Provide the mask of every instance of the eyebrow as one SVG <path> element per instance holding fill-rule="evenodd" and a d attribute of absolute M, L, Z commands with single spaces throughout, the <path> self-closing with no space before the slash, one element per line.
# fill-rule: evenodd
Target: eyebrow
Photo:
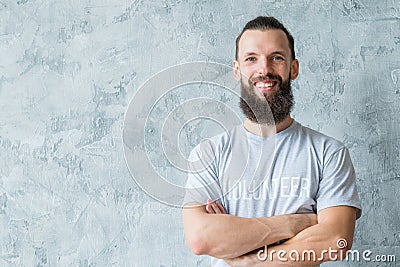
<path fill-rule="evenodd" d="M 246 52 L 244 55 L 245 56 L 258 54 L 254 52 Z"/>
<path fill-rule="evenodd" d="M 279 54 L 285 56 L 286 56 L 284 51 L 280 50 L 277 50 L 275 51 L 269 54 L 271 54 L 271 55 L 275 54 Z M 244 54 L 244 58 L 245 57 L 253 55 L 258 55 L 258 53 L 254 52 L 247 52 Z"/>

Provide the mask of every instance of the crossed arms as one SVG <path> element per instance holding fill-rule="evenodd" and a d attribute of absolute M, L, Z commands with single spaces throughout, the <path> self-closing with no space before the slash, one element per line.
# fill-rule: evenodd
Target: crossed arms
<path fill-rule="evenodd" d="M 341 259 L 340 255 L 345 255 L 345 251 L 351 248 L 354 232 L 356 217 L 356 209 L 348 206 L 337 206 L 324 209 L 319 212 L 317 216 L 313 214 L 293 214 L 259 218 L 243 218 L 226 214 L 224 209 L 218 202 L 214 202 L 192 208 L 184 208 L 182 212 L 186 241 L 191 250 L 197 255 L 204 254 L 223 259 L 232 266 L 270 266 L 270 264 L 295 265 L 316 265 L 331 259 L 331 255 L 322 252 L 330 248 L 337 249 L 337 259 Z M 293 261 L 288 258 L 286 262 L 274 260 L 264 261 L 259 260 L 256 253 L 249 253 L 256 249 L 288 238 L 290 239 L 282 244 L 268 247 L 277 251 L 282 250 L 288 253 L 294 249 L 301 254 L 304 250 L 313 250 L 319 258 L 299 261 Z M 336 246 L 339 239 L 347 240 L 347 246 L 341 249 Z"/>

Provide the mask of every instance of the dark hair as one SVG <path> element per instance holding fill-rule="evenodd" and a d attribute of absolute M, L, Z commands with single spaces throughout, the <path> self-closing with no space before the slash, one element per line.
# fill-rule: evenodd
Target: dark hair
<path fill-rule="evenodd" d="M 235 58 L 237 61 L 238 57 L 238 48 L 240 39 L 243 33 L 247 30 L 259 30 L 263 31 L 273 29 L 279 29 L 283 31 L 286 35 L 288 39 L 292 57 L 292 59 L 295 59 L 294 42 L 293 36 L 290 33 L 283 25 L 283 24 L 276 19 L 277 18 L 271 17 L 260 16 L 248 22 L 245 26 L 242 31 L 236 39 L 236 47 Z"/>

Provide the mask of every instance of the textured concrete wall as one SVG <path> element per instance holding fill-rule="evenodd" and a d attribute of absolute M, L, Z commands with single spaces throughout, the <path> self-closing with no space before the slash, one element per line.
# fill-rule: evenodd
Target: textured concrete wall
<path fill-rule="evenodd" d="M 297 53 L 301 66 L 300 77 L 294 84 L 296 103 L 295 118 L 305 124 L 341 140 L 349 147 L 355 166 L 364 210 L 357 226 L 354 248 L 369 249 L 376 254 L 395 254 L 400 262 L 400 219 L 399 214 L 400 148 L 400 2 L 396 0 L 334 0 L 313 1 L 309 0 L 215 1 L 165 0 L 161 1 L 129 0 L 70 1 L 0 0 L 0 266 L 207 266 L 207 258 L 193 256 L 185 246 L 179 209 L 164 205 L 147 196 L 132 179 L 125 164 L 122 141 L 124 114 L 135 92 L 151 75 L 175 64 L 197 60 L 208 60 L 229 64 L 234 54 L 234 39 L 246 21 L 258 15 L 272 15 L 283 21 L 295 36 Z M 366 262 L 327 264 L 337 266 L 364 266 Z M 392 263 L 383 266 L 396 266 Z"/>

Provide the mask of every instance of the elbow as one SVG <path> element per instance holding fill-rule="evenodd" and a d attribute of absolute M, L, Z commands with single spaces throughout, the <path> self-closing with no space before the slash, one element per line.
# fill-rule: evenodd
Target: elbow
<path fill-rule="evenodd" d="M 208 230 L 207 224 L 203 222 L 203 219 L 199 219 L 194 221 L 184 220 L 184 228 L 186 245 L 187 245 L 193 254 L 198 255 L 204 255 L 209 253 L 209 238 L 207 238 L 207 228 Z"/>
<path fill-rule="evenodd" d="M 340 261 L 345 259 L 349 250 L 351 250 L 353 242 L 353 238 L 347 237 L 339 236 L 334 240 L 332 240 L 338 251 L 338 260 Z"/>
<path fill-rule="evenodd" d="M 336 242 L 336 246 L 337 246 L 340 252 L 339 255 L 339 260 L 343 260 L 345 259 L 347 255 L 347 251 L 351 250 L 351 249 L 353 245 L 353 238 L 345 238 L 341 237 L 343 238 L 338 238 Z"/>
<path fill-rule="evenodd" d="M 331 240 L 332 247 L 337 247 L 337 249 L 342 250 L 347 250 L 351 249 L 353 242 L 353 236 L 348 234 L 337 234 L 339 235 L 335 235 Z"/>
<path fill-rule="evenodd" d="M 206 236 L 197 235 L 189 237 L 186 237 L 186 243 L 192 252 L 194 254 L 199 256 L 200 255 L 207 255 L 212 256 L 212 257 L 221 259 L 224 258 L 233 258 L 239 256 L 239 253 L 238 255 L 234 254 L 234 255 L 230 254 L 226 251 L 226 247 L 220 244 L 216 245 L 213 245 L 210 241 L 210 240 L 206 238 Z"/>
<path fill-rule="evenodd" d="M 191 238 L 186 238 L 186 242 L 191 251 L 196 255 L 203 255 L 207 254 L 207 244 L 199 237 L 193 237 Z"/>
<path fill-rule="evenodd" d="M 189 248 L 193 254 L 198 255 L 208 255 L 217 258 L 222 258 L 227 256 L 228 244 L 224 244 L 227 242 L 221 242 L 221 238 L 216 238 L 215 233 L 216 232 L 214 227 L 210 227 L 212 224 L 212 222 L 206 219 L 202 218 L 201 219 L 184 224 L 185 238 L 186 243 Z"/>
<path fill-rule="evenodd" d="M 240 256 L 241 254 L 234 253 L 230 253 L 227 251 L 227 247 L 226 247 L 222 245 L 217 245 L 215 246 L 200 237 L 190 239 L 186 238 L 186 242 L 192 253 L 198 256 L 203 255 L 208 255 L 219 259 L 230 258 L 234 258 Z"/>

